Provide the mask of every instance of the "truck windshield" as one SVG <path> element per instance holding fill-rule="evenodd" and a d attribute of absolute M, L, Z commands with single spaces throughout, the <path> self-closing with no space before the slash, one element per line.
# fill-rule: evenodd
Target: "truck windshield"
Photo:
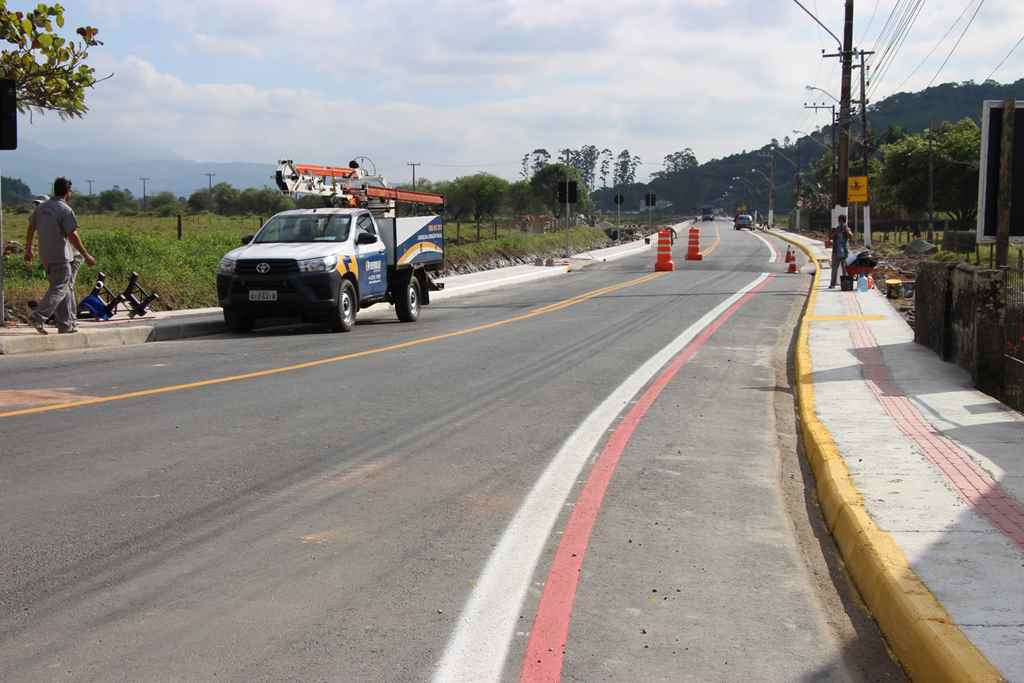
<path fill-rule="evenodd" d="M 253 241 L 255 243 L 297 243 L 320 242 L 343 242 L 348 239 L 351 225 L 351 216 L 346 214 L 303 214 L 301 215 L 283 215 L 274 217 L 258 232 Z"/>

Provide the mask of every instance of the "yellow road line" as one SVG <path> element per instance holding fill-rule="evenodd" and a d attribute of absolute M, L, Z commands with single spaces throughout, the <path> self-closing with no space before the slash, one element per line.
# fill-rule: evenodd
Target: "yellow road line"
<path fill-rule="evenodd" d="M 795 240 L 775 235 L 799 247 L 816 266 L 810 292 L 799 328 L 795 355 L 796 397 L 805 452 L 815 477 L 819 503 L 828 528 L 840 549 L 847 569 L 894 652 L 913 680 L 943 682 L 995 682 L 1004 680 L 996 669 L 964 634 L 943 606 L 911 568 L 904 552 L 891 535 L 879 529 L 869 514 L 830 432 L 818 418 L 816 411 L 813 372 L 809 346 L 810 319 L 814 314 L 821 270 L 809 248 Z"/>
<path fill-rule="evenodd" d="M 705 256 L 710 256 L 720 244 L 720 227 L 717 220 L 714 224 L 716 232 L 716 236 L 714 241 L 710 247 L 706 250 L 701 253 Z"/>
<path fill-rule="evenodd" d="M 277 375 L 418 346 L 484 331 L 558 311 L 600 296 L 622 289 L 643 284 L 664 274 L 652 273 L 642 277 L 584 293 L 568 299 L 534 309 L 521 315 L 456 331 L 346 354 L 269 369 L 141 390 L 108 396 L 90 398 L 22 409 L 0 413 L 1 418 L 43 413 L 169 393 Z"/>

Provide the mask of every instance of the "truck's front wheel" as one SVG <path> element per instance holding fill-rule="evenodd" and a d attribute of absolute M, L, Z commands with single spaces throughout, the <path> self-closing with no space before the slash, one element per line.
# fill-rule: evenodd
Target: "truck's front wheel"
<path fill-rule="evenodd" d="M 401 322 L 414 322 L 418 319 L 420 308 L 420 282 L 415 273 L 410 273 L 407 280 L 399 293 L 395 304 L 397 316 Z"/>
<path fill-rule="evenodd" d="M 329 329 L 334 332 L 349 332 L 354 328 L 356 318 L 357 302 L 355 288 L 349 280 L 343 280 L 339 288 L 337 306 L 330 314 L 328 322 Z"/>

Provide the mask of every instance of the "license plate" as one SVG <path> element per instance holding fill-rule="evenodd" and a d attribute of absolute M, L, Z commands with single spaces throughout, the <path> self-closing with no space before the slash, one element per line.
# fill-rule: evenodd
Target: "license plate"
<path fill-rule="evenodd" d="M 275 290 L 249 290 L 249 301 L 256 302 L 276 302 L 278 299 L 278 292 Z"/>

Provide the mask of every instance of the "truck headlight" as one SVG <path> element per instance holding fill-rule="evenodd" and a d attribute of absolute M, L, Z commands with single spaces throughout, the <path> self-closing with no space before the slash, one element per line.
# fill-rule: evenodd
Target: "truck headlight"
<path fill-rule="evenodd" d="M 233 274 L 236 269 L 236 261 L 237 260 L 225 257 L 221 259 L 219 266 L 219 272 L 223 274 Z"/>
<path fill-rule="evenodd" d="M 312 259 L 300 260 L 297 263 L 300 272 L 309 273 L 328 272 L 336 267 L 338 262 L 338 258 L 335 254 L 331 256 L 321 257 Z"/>

